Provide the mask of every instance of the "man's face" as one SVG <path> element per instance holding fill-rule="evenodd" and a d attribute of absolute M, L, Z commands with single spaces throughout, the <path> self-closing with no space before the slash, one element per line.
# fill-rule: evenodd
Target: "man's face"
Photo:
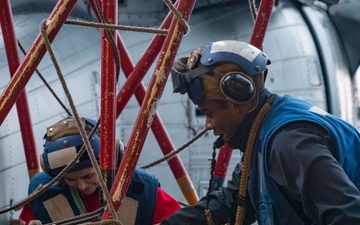
<path fill-rule="evenodd" d="M 88 195 L 92 194 L 98 187 L 99 186 L 99 182 L 96 175 L 95 170 L 94 168 L 90 167 L 83 169 L 65 174 L 63 178 L 67 185 L 71 187 L 75 187 L 80 191 L 85 194 Z"/>
<path fill-rule="evenodd" d="M 206 116 L 206 122 L 205 126 L 209 129 L 213 129 L 214 135 L 220 136 L 223 135 L 223 138 L 226 142 L 238 128 L 239 125 L 246 115 L 242 113 L 236 108 L 235 108 L 233 104 L 227 101 L 211 100 L 205 100 L 198 105 L 200 109 Z"/>

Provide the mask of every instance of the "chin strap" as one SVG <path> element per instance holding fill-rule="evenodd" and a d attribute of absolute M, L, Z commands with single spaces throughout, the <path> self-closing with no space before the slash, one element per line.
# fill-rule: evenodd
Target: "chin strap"
<path fill-rule="evenodd" d="M 257 115 L 251 128 L 248 140 L 244 154 L 243 165 L 241 169 L 241 174 L 239 188 L 237 206 L 235 225 L 243 225 L 243 220 L 245 216 L 245 209 L 246 193 L 248 181 L 250 170 L 250 162 L 255 141 L 260 125 L 266 113 L 270 108 L 275 97 L 273 93 L 268 99 L 266 103 L 263 105 L 261 109 Z M 205 215 L 207 219 L 208 225 L 214 225 L 212 215 L 208 207 L 205 211 Z M 229 223 L 224 224 L 229 225 Z"/>

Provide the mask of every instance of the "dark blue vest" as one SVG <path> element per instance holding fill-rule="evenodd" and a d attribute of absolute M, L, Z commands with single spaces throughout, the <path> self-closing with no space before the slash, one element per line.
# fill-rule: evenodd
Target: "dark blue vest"
<path fill-rule="evenodd" d="M 267 169 L 267 160 L 265 156 L 267 155 L 268 144 L 273 134 L 281 127 L 288 123 L 296 121 L 309 121 L 320 125 L 332 135 L 337 142 L 337 146 L 333 149 L 337 149 L 338 161 L 350 179 L 359 190 L 360 188 L 360 134 L 353 126 L 326 112 L 304 101 L 285 95 L 284 97 L 276 96 L 272 106 L 267 113 L 262 123 L 258 141 L 255 144 L 254 151 L 252 157 L 252 168 L 249 186 L 250 197 L 260 220 L 259 225 L 284 225 L 293 224 L 300 225 L 305 224 L 304 220 L 295 211 L 269 176 Z M 281 218 L 281 221 L 275 221 L 275 218 Z"/>
<path fill-rule="evenodd" d="M 157 178 L 151 174 L 142 169 L 135 169 L 133 176 L 126 195 L 126 196 L 139 202 L 136 214 L 136 220 L 135 225 L 151 225 L 153 216 L 158 185 L 159 185 Z M 46 208 L 44 202 L 55 197 L 55 196 L 62 195 L 66 198 L 75 216 L 80 215 L 81 211 L 77 205 L 73 196 L 69 188 L 59 184 L 53 186 L 47 191 L 29 203 L 32 211 L 37 220 L 39 220 L 43 223 L 50 223 L 56 221 L 52 221 Z M 40 184 L 45 184 L 51 181 L 53 179 L 42 171 L 33 177 L 30 182 L 28 193 L 32 193 Z"/>

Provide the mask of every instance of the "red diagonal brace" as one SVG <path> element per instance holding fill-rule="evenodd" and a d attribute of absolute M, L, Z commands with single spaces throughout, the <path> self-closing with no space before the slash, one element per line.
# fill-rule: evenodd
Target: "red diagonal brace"
<path fill-rule="evenodd" d="M 262 47 L 266 32 L 267 28 L 271 15 L 275 0 L 261 0 L 257 16 L 256 17 L 253 32 L 250 40 L 250 44 L 260 49 L 262 49 Z"/>
<path fill-rule="evenodd" d="M 46 52 L 46 47 L 40 34 L 39 34 L 28 53 L 16 71 L 14 75 L 4 90 L 0 97 L 0 126 L 4 120 L 21 93 L 24 89 L 27 83 Z M 57 4 L 54 8 L 48 19 L 46 31 L 49 37 L 49 41 L 53 41 L 58 32 L 70 13 L 74 6 L 77 1 L 75 0 L 59 0 Z"/>

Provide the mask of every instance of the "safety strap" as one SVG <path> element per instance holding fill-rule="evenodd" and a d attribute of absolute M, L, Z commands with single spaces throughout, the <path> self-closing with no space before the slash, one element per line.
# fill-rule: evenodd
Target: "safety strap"
<path fill-rule="evenodd" d="M 86 209 L 77 190 L 76 188 L 72 187 L 70 187 L 71 194 L 74 200 L 76 205 L 79 210 L 80 214 L 84 214 L 87 213 Z"/>

